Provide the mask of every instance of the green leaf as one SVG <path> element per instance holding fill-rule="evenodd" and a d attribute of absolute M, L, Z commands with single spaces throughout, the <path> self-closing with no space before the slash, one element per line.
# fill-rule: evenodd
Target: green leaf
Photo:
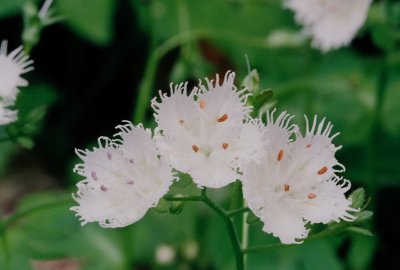
<path fill-rule="evenodd" d="M 354 221 L 357 223 L 360 223 L 368 220 L 373 216 L 373 212 L 365 210 L 357 213 L 352 214 L 358 218 Z"/>
<path fill-rule="evenodd" d="M 169 207 L 169 213 L 176 215 L 180 214 L 183 210 L 184 206 L 184 202 L 183 202 L 175 201 L 177 202 L 172 202 Z"/>
<path fill-rule="evenodd" d="M 354 226 L 351 226 L 346 228 L 346 231 L 351 232 L 352 232 L 363 235 L 369 236 L 373 236 L 373 233 L 367 229 Z"/>
<path fill-rule="evenodd" d="M 34 146 L 34 141 L 29 137 L 23 136 L 25 137 L 18 137 L 17 140 L 18 143 L 25 148 L 30 149 L 32 149 Z"/>
<path fill-rule="evenodd" d="M 363 188 L 359 188 L 354 191 L 353 191 L 349 197 L 351 199 L 352 203 L 351 207 L 352 207 L 356 209 L 362 208 L 365 202 L 365 191 Z"/>
<path fill-rule="evenodd" d="M 387 51 L 391 51 L 395 49 L 396 47 L 396 35 L 388 25 L 378 25 L 373 27 L 372 32 L 372 37 L 375 44 L 382 49 Z"/>
<path fill-rule="evenodd" d="M 259 109 L 266 104 L 266 102 L 270 100 L 272 98 L 273 94 L 272 90 L 265 89 L 261 91 L 254 96 L 252 97 L 251 101 L 255 112 L 258 112 Z"/>
<path fill-rule="evenodd" d="M 79 0 L 64 0 L 62 1 L 55 1 L 58 13 L 65 18 L 64 23 L 80 36 L 98 45 L 104 46 L 111 42 L 113 30 L 113 18 L 115 7 L 117 1 L 111 0 L 87 0 L 83 1 Z"/>
<path fill-rule="evenodd" d="M 22 8 L 23 4 L 26 0 L 1 0 L 0 3 L 0 18 L 6 18 L 17 14 L 22 12 Z"/>

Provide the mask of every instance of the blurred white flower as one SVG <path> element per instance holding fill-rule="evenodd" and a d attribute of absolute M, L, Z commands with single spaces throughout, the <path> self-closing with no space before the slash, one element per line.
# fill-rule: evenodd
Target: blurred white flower
<path fill-rule="evenodd" d="M 172 246 L 168 245 L 161 245 L 156 248 L 155 258 L 158 264 L 163 265 L 168 265 L 172 263 L 175 259 L 176 255 L 176 251 L 175 250 Z"/>
<path fill-rule="evenodd" d="M 370 5 L 373 0 L 284 0 L 285 6 L 295 12 L 296 21 L 304 26 L 303 30 L 306 34 L 312 36 L 312 45 L 320 49 L 325 52 L 337 48 L 348 45 L 356 34 L 359 29 L 363 24 L 366 19 Z"/>
<path fill-rule="evenodd" d="M 14 100 L 18 92 L 18 87 L 25 86 L 29 85 L 25 79 L 21 78 L 21 75 L 33 69 L 32 65 L 33 61 L 31 60 L 24 54 L 22 46 L 19 47 L 7 55 L 7 41 L 3 41 L 0 46 L 0 95 L 3 99 L 7 99 Z"/>
<path fill-rule="evenodd" d="M 267 115 L 268 120 L 264 130 L 264 138 L 267 142 L 264 156 L 258 163 L 251 163 L 243 168 L 243 194 L 250 208 L 264 223 L 263 230 L 280 238 L 281 242 L 286 244 L 299 243 L 309 234 L 305 226 L 308 222 L 313 223 L 327 223 L 331 221 L 339 222 L 341 220 L 351 221 L 355 219 L 348 211 L 358 211 L 350 207 L 351 201 L 345 197 L 345 193 L 350 187 L 350 182 L 338 177 L 336 173 L 343 171 L 344 167 L 335 160 L 334 153 L 341 147 L 335 147 L 332 143 L 332 139 L 338 134 L 330 135 L 332 127 L 330 123 L 324 126 L 324 119 L 318 125 L 315 117 L 311 127 L 307 124 L 307 130 L 304 136 L 299 133 L 297 126 L 289 124 L 291 119 L 284 111 L 274 122 L 273 113 Z M 294 134 L 296 139 L 292 140 Z"/>
<path fill-rule="evenodd" d="M 155 97 L 152 101 L 152 106 L 155 112 L 155 117 L 158 124 L 156 140 L 160 150 L 170 161 L 173 167 L 192 176 L 194 182 L 201 186 L 216 188 L 223 187 L 239 178 L 237 172 L 243 164 L 256 158 L 260 151 L 261 135 L 258 121 L 249 121 L 249 114 L 251 107 L 246 106 L 247 95 L 244 90 L 238 91 L 234 84 L 235 74 L 228 72 L 220 85 L 218 74 L 215 80 L 207 81 L 206 86 L 200 83 L 199 87 L 195 87 L 192 92 L 188 94 L 187 84 L 171 85 L 170 95 L 160 94 L 161 102 L 157 101 Z"/>
<path fill-rule="evenodd" d="M 78 191 L 74 198 L 80 205 L 70 208 L 77 213 L 83 225 L 89 222 L 98 222 L 103 227 L 123 227 L 135 222 L 142 218 L 149 208 L 155 206 L 161 197 L 166 194 L 170 185 L 174 179 L 169 164 L 165 162 L 164 157 L 158 157 L 158 153 L 151 135 L 151 131 L 140 126 L 134 126 L 130 122 L 116 127 L 121 131 L 115 135 L 119 138 L 113 140 L 101 136 L 98 141 L 99 146 L 91 150 L 75 150 L 84 163 L 76 165 L 74 171 L 86 178 L 77 184 Z"/>
<path fill-rule="evenodd" d="M 12 101 L 4 100 L 2 101 L 0 101 L 0 125 L 3 125 L 8 124 L 16 120 L 17 118 L 17 111 L 12 110 L 7 107 L 13 105 L 13 103 Z"/>

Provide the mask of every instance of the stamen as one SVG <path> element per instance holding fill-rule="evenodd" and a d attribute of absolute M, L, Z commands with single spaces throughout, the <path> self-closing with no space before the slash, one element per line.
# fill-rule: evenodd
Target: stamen
<path fill-rule="evenodd" d="M 313 145 L 309 144 L 305 146 L 307 147 L 305 148 L 309 148 Z"/>
<path fill-rule="evenodd" d="M 280 150 L 277 157 L 277 160 L 280 161 L 282 160 L 284 152 L 283 150 Z"/>
<path fill-rule="evenodd" d="M 134 164 L 134 163 L 133 159 L 130 159 L 129 162 L 130 164 Z"/>
<path fill-rule="evenodd" d="M 319 174 L 317 175 L 321 175 L 327 172 L 328 168 L 325 166 L 323 167 L 317 172 Z"/>
<path fill-rule="evenodd" d="M 132 180 L 128 180 L 126 184 L 129 185 L 133 185 L 134 183 L 134 181 Z"/>
<path fill-rule="evenodd" d="M 193 151 L 197 153 L 199 151 L 199 147 L 195 146 L 197 145 L 192 145 L 192 147 Z"/>
<path fill-rule="evenodd" d="M 226 114 L 224 114 L 218 118 L 217 121 L 218 122 L 223 122 L 227 120 L 228 119 L 228 115 Z"/>
<path fill-rule="evenodd" d="M 289 191 L 290 187 L 288 184 L 284 184 L 284 191 L 287 192 Z"/>
<path fill-rule="evenodd" d="M 199 105 L 202 110 L 205 106 L 205 101 L 203 100 L 199 100 Z"/>
<path fill-rule="evenodd" d="M 109 189 L 103 185 L 101 185 L 100 189 L 104 192 L 105 192 Z"/>
<path fill-rule="evenodd" d="M 97 181 L 98 180 L 97 175 L 95 171 L 92 171 L 91 175 L 94 181 Z"/>
<path fill-rule="evenodd" d="M 228 143 L 224 143 L 223 142 L 222 147 L 224 150 L 228 148 Z"/>
<path fill-rule="evenodd" d="M 110 152 L 107 152 L 107 157 L 110 161 L 112 158 L 112 156 Z"/>
<path fill-rule="evenodd" d="M 183 125 L 184 124 L 184 120 L 180 120 L 178 121 L 180 125 Z"/>
<path fill-rule="evenodd" d="M 310 199 L 313 199 L 317 197 L 316 194 L 311 193 L 306 196 Z"/>

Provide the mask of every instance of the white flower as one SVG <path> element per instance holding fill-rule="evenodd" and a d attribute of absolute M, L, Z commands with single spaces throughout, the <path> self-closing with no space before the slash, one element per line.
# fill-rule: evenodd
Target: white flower
<path fill-rule="evenodd" d="M 312 36 L 312 45 L 320 49 L 325 52 L 337 48 L 348 45 L 356 34 L 359 29 L 363 24 L 366 18 L 372 0 L 284 0 L 284 5 L 296 13 L 296 21 L 303 25 L 303 29 L 306 34 Z"/>
<path fill-rule="evenodd" d="M 7 99 L 14 100 L 18 92 L 18 87 L 27 86 L 28 82 L 24 79 L 20 77 L 22 73 L 23 74 L 33 69 L 32 64 L 34 62 L 27 57 L 22 50 L 22 45 L 7 55 L 7 42 L 3 41 L 0 46 L 0 95 L 3 99 Z"/>
<path fill-rule="evenodd" d="M 78 191 L 74 198 L 80 205 L 70 208 L 77 213 L 83 225 L 89 222 L 98 222 L 103 227 L 123 227 L 135 222 L 142 218 L 149 208 L 155 206 L 161 197 L 167 193 L 168 189 L 174 178 L 169 165 L 162 157 L 158 157 L 158 153 L 151 135 L 151 131 L 140 126 L 136 127 L 129 123 L 116 127 L 121 131 L 116 135 L 120 138 L 112 140 L 101 136 L 98 141 L 99 146 L 91 151 L 75 150 L 84 163 L 76 165 L 74 171 L 86 178 L 77 184 Z"/>
<path fill-rule="evenodd" d="M 289 124 L 291 119 L 284 111 L 274 122 L 273 111 L 268 117 L 267 125 L 264 130 L 264 138 L 267 142 L 264 156 L 258 163 L 251 163 L 243 169 L 243 193 L 251 210 L 264 222 L 263 230 L 280 238 L 281 242 L 286 244 L 299 243 L 309 234 L 305 226 L 308 222 L 313 223 L 327 223 L 331 221 L 339 222 L 341 220 L 351 221 L 355 218 L 348 212 L 357 210 L 350 207 L 351 201 L 345 197 L 345 193 L 350 187 L 350 182 L 335 175 L 345 169 L 335 158 L 334 153 L 341 147 L 336 147 L 332 144 L 332 140 L 337 134 L 330 136 L 332 126 L 329 122 L 326 126 L 323 119 L 318 125 L 315 117 L 311 128 L 307 123 L 307 132 L 303 137 L 298 131 L 297 126 Z M 291 140 L 294 134 L 297 140 Z"/>
<path fill-rule="evenodd" d="M 222 187 L 238 179 L 238 170 L 244 163 L 256 158 L 261 146 L 261 135 L 258 121 L 248 121 L 250 109 L 246 104 L 247 95 L 244 90 L 237 91 L 234 82 L 235 74 L 228 72 L 221 85 L 217 74 L 215 81 L 207 81 L 206 85 L 201 84 L 188 94 L 187 84 L 171 85 L 170 95 L 160 94 L 161 102 L 157 102 L 155 97 L 152 101 L 152 106 L 155 112 L 155 117 L 158 124 L 158 128 L 156 140 L 160 150 L 170 161 L 173 167 L 192 176 L 194 182 L 201 186 L 216 188 Z"/>
<path fill-rule="evenodd" d="M 17 111 L 13 111 L 7 107 L 13 105 L 13 102 L 8 100 L 2 100 L 4 101 L 0 101 L 0 125 L 3 125 L 8 124 L 16 120 L 17 118 Z"/>

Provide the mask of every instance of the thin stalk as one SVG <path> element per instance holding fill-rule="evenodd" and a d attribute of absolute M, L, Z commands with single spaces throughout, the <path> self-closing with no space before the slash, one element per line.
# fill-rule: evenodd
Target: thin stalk
<path fill-rule="evenodd" d="M 242 207 L 244 208 L 239 208 L 234 210 L 228 211 L 225 213 L 230 217 L 240 214 L 245 213 L 251 210 L 247 207 Z"/>
<path fill-rule="evenodd" d="M 55 207 L 66 204 L 70 203 L 73 201 L 70 199 L 64 199 L 62 200 L 48 203 L 37 206 L 23 210 L 15 212 L 11 216 L 4 220 L 3 224 L 4 228 L 3 232 L 4 234 L 7 229 L 7 228 L 11 226 L 16 222 L 21 219 L 34 213 L 49 209 Z"/>
<path fill-rule="evenodd" d="M 244 263 L 242 250 L 239 238 L 237 234 L 236 230 L 228 212 L 208 198 L 207 196 L 207 192 L 206 188 L 202 188 L 200 196 L 185 196 L 177 197 L 169 195 L 164 196 L 164 199 L 171 201 L 201 201 L 205 203 L 209 207 L 218 215 L 221 217 L 224 222 L 227 229 L 228 233 L 234 252 L 237 270 L 244 270 Z M 245 211 L 243 209 L 237 209 L 237 213 Z"/>
<path fill-rule="evenodd" d="M 243 213 L 242 218 L 242 250 L 246 249 L 248 247 L 249 239 L 249 225 L 246 221 L 247 219 L 248 213 L 247 211 Z M 243 253 L 244 265 L 246 269 L 247 267 L 247 254 Z M 244 204 L 245 205 L 246 205 L 245 201 Z"/>

